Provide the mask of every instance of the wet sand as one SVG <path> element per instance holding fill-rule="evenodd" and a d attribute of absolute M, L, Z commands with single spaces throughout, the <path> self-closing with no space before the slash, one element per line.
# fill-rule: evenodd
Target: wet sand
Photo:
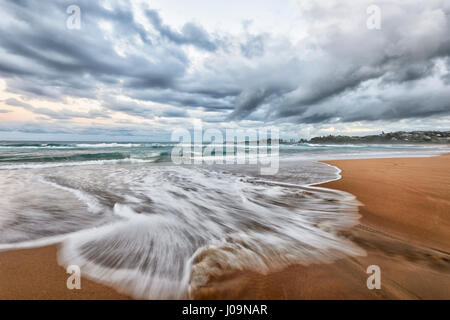
<path fill-rule="evenodd" d="M 358 225 L 344 234 L 366 250 L 368 256 L 345 258 L 330 264 L 292 266 L 284 270 L 264 275 L 255 272 L 231 270 L 219 278 L 213 279 L 204 287 L 193 294 L 196 299 L 450 299 L 450 155 L 425 158 L 381 159 L 327 161 L 342 169 L 342 179 L 321 185 L 353 193 L 364 206 L 360 207 L 362 217 Z M 68 290 L 66 286 L 68 275 L 56 262 L 56 245 L 42 248 L 0 252 L 0 299 L 124 299 L 128 298 L 107 287 L 83 278 L 80 290 Z M 378 265 L 381 269 L 381 290 L 369 290 L 366 285 L 367 276 L 366 270 L 369 265 Z"/>
<path fill-rule="evenodd" d="M 196 297 L 200 299 L 210 298 L 263 299 L 450 299 L 450 154 L 437 157 L 423 158 L 380 159 L 328 161 L 326 162 L 342 169 L 342 179 L 321 185 L 321 186 L 346 191 L 356 196 L 363 205 L 360 209 L 360 224 L 344 234 L 355 242 L 367 252 L 367 256 L 342 259 L 330 264 L 302 266 L 292 266 L 284 270 L 266 275 L 244 271 L 231 271 L 226 275 L 218 279 L 213 279 L 208 286 L 197 292 Z M 366 271 L 369 265 L 378 265 L 381 270 L 381 289 L 368 290 L 366 283 L 369 276 Z"/>
<path fill-rule="evenodd" d="M 57 264 L 57 245 L 47 247 L 0 252 L 0 300 L 12 299 L 37 300 L 59 299 L 63 300 L 74 299 L 100 299 L 104 300 L 115 299 L 128 299 L 127 296 L 119 294 L 115 290 L 84 278 L 81 281 L 81 289 L 68 290 L 66 283 L 70 276 L 65 269 Z"/>

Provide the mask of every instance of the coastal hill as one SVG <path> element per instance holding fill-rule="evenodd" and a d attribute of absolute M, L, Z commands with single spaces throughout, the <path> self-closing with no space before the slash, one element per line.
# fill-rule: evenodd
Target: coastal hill
<path fill-rule="evenodd" d="M 311 138 L 309 141 L 302 139 L 298 142 L 303 143 L 313 143 L 317 144 L 326 143 L 332 144 L 353 143 L 390 143 L 388 144 L 397 143 L 423 143 L 446 144 L 450 144 L 450 131 L 413 131 L 411 132 L 400 131 L 396 132 L 386 133 L 382 132 L 380 135 L 357 136 L 347 136 L 339 135 L 335 136 L 331 135 Z"/>

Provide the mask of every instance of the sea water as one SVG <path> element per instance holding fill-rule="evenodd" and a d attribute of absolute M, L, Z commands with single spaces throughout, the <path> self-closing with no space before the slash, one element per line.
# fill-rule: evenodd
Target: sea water
<path fill-rule="evenodd" d="M 174 165 L 170 160 L 172 143 L 6 142 L 2 142 L 0 148 L 0 250 L 33 247 L 62 242 L 59 252 L 59 262 L 63 265 L 79 265 L 83 274 L 116 288 L 136 298 L 189 298 L 191 293 L 208 282 L 210 278 L 232 270 L 253 270 L 264 273 L 280 269 L 289 265 L 328 262 L 349 255 L 364 255 L 364 251 L 340 234 L 358 223 L 358 204 L 353 195 L 339 191 L 316 187 L 315 184 L 339 178 L 339 170 L 316 160 L 409 156 L 427 156 L 448 152 L 448 146 L 402 145 L 280 145 L 280 169 L 276 175 L 262 176 L 253 165 Z"/>

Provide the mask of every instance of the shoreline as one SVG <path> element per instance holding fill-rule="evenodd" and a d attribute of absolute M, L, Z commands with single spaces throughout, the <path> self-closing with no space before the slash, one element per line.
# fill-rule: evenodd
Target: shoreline
<path fill-rule="evenodd" d="M 280 271 L 265 274 L 249 271 L 231 271 L 228 275 L 212 280 L 208 286 L 197 292 L 196 298 L 205 299 L 450 299 L 450 197 L 450 191 L 448 187 L 450 183 L 450 154 L 431 157 L 357 159 L 320 161 L 338 168 L 341 178 L 313 186 L 345 191 L 352 194 L 363 205 L 359 207 L 360 220 L 358 224 L 343 235 L 357 244 L 366 251 L 367 255 L 363 257 L 348 257 L 329 264 L 295 265 Z M 365 284 L 369 275 L 366 271 L 369 265 L 377 265 L 381 268 L 382 290 L 369 290 Z"/>
<path fill-rule="evenodd" d="M 368 253 L 366 257 L 348 257 L 329 264 L 293 265 L 283 270 L 265 274 L 248 271 L 233 270 L 217 279 L 210 279 L 208 285 L 197 290 L 193 297 L 197 299 L 450 299 L 450 228 L 450 190 L 444 187 L 450 183 L 450 154 L 435 157 L 413 158 L 383 158 L 322 161 L 338 168 L 341 178 L 313 186 L 350 192 L 364 205 L 360 207 L 360 223 L 343 235 L 356 243 Z M 35 248 L 0 251 L 0 299 L 130 299 L 111 288 L 82 277 L 81 290 L 68 290 L 65 285 L 69 275 L 57 262 L 57 245 Z M 374 264 L 380 266 L 382 273 L 382 290 L 368 290 L 366 286 L 367 276 L 366 267 Z"/>
<path fill-rule="evenodd" d="M 416 245 L 427 246 L 439 251 L 450 253 L 450 214 L 446 214 L 450 207 L 450 192 L 447 187 L 450 183 L 450 153 L 438 156 L 429 157 L 357 159 L 321 161 L 322 162 L 334 166 L 340 170 L 341 178 L 315 185 L 321 187 L 344 191 L 354 195 L 362 204 L 359 209 L 361 215 L 360 224 L 376 228 L 382 228 L 383 232 L 410 241 L 414 241 Z M 403 207 L 410 207 L 410 212 L 404 213 Z M 410 171 L 409 177 L 404 175 L 405 169 Z M 376 196 L 382 196 L 384 201 L 379 201 Z M 389 213 L 385 213 L 387 204 Z M 366 170 L 370 170 L 370 172 L 361 173 Z M 424 172 L 427 166 L 428 172 Z M 416 225 L 417 219 L 420 224 Z"/>

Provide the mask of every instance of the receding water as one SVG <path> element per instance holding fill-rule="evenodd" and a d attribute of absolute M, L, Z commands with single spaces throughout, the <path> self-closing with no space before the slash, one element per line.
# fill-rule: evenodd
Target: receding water
<path fill-rule="evenodd" d="M 442 153 L 444 147 L 398 146 L 369 147 L 349 146 L 281 146 L 281 165 L 278 174 L 273 176 L 261 176 L 256 168 L 250 165 L 177 166 L 168 162 L 171 144 L 83 144 L 3 143 L 0 147 L 0 250 L 30 247 L 62 242 L 58 260 L 65 265 L 80 265 L 82 273 L 121 290 L 137 298 L 188 298 L 191 291 L 207 283 L 209 278 L 232 269 L 247 269 L 265 272 L 279 269 L 291 264 L 307 264 L 315 262 L 328 262 L 347 255 L 363 255 L 363 251 L 350 241 L 339 236 L 340 231 L 351 228 L 358 222 L 357 203 L 352 195 L 343 192 L 310 186 L 313 184 L 338 178 L 337 168 L 311 160 L 320 157 L 353 157 L 356 148 L 360 157 L 386 154 L 399 155 L 421 155 Z"/>

